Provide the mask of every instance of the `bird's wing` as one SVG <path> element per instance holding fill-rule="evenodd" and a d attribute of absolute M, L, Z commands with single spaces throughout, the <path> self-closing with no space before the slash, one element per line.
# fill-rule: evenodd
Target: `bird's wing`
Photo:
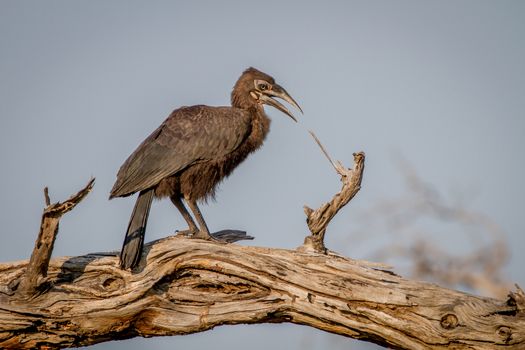
<path fill-rule="evenodd" d="M 250 119 L 247 113 L 239 109 L 224 107 L 193 106 L 176 109 L 129 157 L 121 167 L 117 175 L 117 179 L 111 192 L 110 198 L 129 195 L 135 192 L 146 189 L 157 184 L 163 179 L 175 173 L 196 162 L 218 158 L 235 150 L 247 136 L 251 128 Z"/>

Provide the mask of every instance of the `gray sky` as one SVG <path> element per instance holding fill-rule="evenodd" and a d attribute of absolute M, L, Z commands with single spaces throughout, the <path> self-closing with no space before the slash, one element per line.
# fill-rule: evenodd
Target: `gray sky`
<path fill-rule="evenodd" d="M 93 193 L 63 220 L 53 255 L 72 255 L 119 249 L 134 199 L 106 200 L 118 168 L 135 147 L 178 106 L 195 104 L 226 105 L 234 82 L 245 68 L 252 65 L 274 76 L 304 108 L 299 126 L 275 110 L 267 109 L 274 122 L 264 147 L 241 165 L 219 190 L 216 202 L 202 207 L 211 230 L 228 228 L 245 229 L 256 238 L 254 245 L 294 248 L 301 243 L 307 230 L 302 205 L 318 206 L 339 188 L 339 180 L 305 130 L 313 128 L 334 157 L 351 166 L 352 152 L 364 150 L 368 157 L 362 191 L 329 227 L 328 244 L 343 241 L 356 217 L 356 209 L 368 207 L 405 191 L 395 159 L 401 154 L 427 182 L 446 193 L 462 190 L 474 194 L 469 206 L 487 214 L 506 230 L 513 255 L 507 271 L 509 279 L 525 285 L 523 248 L 525 244 L 523 213 L 525 166 L 525 1 L 336 1 L 332 2 L 232 1 L 23 1 L 1 1 L 0 8 L 0 161 L 2 165 L 0 215 L 3 229 L 0 261 L 27 259 L 38 229 L 43 202 L 42 188 L 49 185 L 52 200 L 64 200 L 94 176 L 98 179 Z M 262 349 L 269 347 L 322 349 L 342 340 L 308 328 L 288 325 L 222 327 L 192 336 L 105 343 L 99 349 L 130 349 L 153 345 L 158 349 L 220 347 Z M 146 240 L 158 239 L 185 225 L 169 200 L 153 204 Z M 456 245 L 446 232 L 434 239 L 444 247 Z M 352 241 L 337 247 L 340 252 L 349 254 Z M 367 258 L 355 250 L 353 258 Z"/>

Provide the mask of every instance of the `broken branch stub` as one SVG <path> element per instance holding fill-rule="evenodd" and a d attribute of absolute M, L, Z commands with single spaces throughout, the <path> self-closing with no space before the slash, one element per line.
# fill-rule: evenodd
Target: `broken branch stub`
<path fill-rule="evenodd" d="M 525 293 L 520 287 L 518 284 L 515 284 L 516 290 L 516 292 L 511 291 L 509 294 L 508 304 L 515 306 L 518 313 L 525 314 Z"/>
<path fill-rule="evenodd" d="M 47 273 L 56 237 L 58 233 L 60 217 L 71 210 L 92 190 L 95 180 L 93 177 L 84 188 L 64 202 L 51 204 L 50 201 L 47 186 L 44 191 L 46 206 L 43 213 L 39 233 L 29 262 L 25 272 L 17 288 L 17 293 L 29 295 L 34 295 L 46 281 Z"/>
<path fill-rule="evenodd" d="M 360 189 L 364 168 L 365 155 L 364 152 L 354 153 L 354 165 L 353 169 L 344 167 L 339 161 L 335 163 L 331 160 L 326 151 L 312 132 L 314 138 L 336 170 L 341 177 L 342 185 L 341 191 L 334 195 L 330 202 L 325 203 L 315 210 L 312 209 L 305 205 L 304 210 L 307 217 L 306 221 L 311 234 L 305 238 L 304 244 L 299 248 L 300 250 L 313 251 L 325 254 L 326 250 L 324 243 L 324 237 L 328 224 L 341 208 L 345 206 L 357 193 Z"/>

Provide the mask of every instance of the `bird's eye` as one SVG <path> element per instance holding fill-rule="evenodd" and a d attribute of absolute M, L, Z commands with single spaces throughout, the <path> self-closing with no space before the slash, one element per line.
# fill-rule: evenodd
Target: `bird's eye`
<path fill-rule="evenodd" d="M 258 89 L 259 87 L 259 90 L 263 91 L 268 89 L 268 85 L 266 84 L 259 84 Z"/>

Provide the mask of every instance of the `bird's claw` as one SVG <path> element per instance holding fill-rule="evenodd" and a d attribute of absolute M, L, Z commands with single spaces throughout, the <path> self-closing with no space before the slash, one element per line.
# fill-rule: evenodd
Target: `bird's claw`
<path fill-rule="evenodd" d="M 193 230 L 187 229 L 185 230 L 176 230 L 176 236 L 188 237 L 192 237 L 197 230 Z"/>
<path fill-rule="evenodd" d="M 191 230 L 193 229 L 188 229 L 184 230 L 177 230 L 176 232 L 176 236 L 181 236 L 186 238 L 195 239 L 200 239 L 218 243 L 227 243 L 227 242 L 213 236 L 207 232 L 205 231 L 201 231 L 197 229 Z"/>
<path fill-rule="evenodd" d="M 216 238 L 209 233 L 205 231 L 197 231 L 193 233 L 193 235 L 189 238 L 196 239 L 200 239 L 205 240 L 216 243 L 228 243 L 226 242 L 221 240 L 217 238 Z"/>

